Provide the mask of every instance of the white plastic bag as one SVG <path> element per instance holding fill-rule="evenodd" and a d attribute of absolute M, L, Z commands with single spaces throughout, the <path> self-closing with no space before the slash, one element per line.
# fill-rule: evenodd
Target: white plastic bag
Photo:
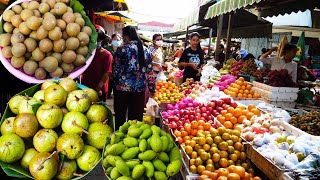
<path fill-rule="evenodd" d="M 167 79 L 167 78 L 164 73 L 164 71 L 162 71 L 158 73 L 157 77 L 157 81 L 166 81 Z"/>
<path fill-rule="evenodd" d="M 158 104 L 153 98 L 149 98 L 147 103 L 146 106 L 146 115 L 148 116 L 155 117 L 158 113 L 159 109 L 159 105 Z"/>

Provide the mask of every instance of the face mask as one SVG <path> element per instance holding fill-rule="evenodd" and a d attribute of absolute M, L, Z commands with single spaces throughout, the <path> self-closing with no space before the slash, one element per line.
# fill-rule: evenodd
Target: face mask
<path fill-rule="evenodd" d="M 111 44 L 113 45 L 111 46 L 118 47 L 120 46 L 120 41 L 113 40 Z"/>
<path fill-rule="evenodd" d="M 97 42 L 96 48 L 99 49 L 101 48 L 101 42 Z"/>
<path fill-rule="evenodd" d="M 156 41 L 156 45 L 160 47 L 164 46 L 163 45 L 163 41 L 161 39 L 160 41 Z"/>

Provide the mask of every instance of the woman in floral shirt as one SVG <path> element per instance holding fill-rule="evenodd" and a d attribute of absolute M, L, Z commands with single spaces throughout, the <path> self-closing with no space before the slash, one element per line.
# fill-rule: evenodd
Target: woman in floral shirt
<path fill-rule="evenodd" d="M 114 97 L 114 106 L 116 123 L 116 128 L 122 125 L 126 120 L 127 110 L 128 112 L 128 119 L 132 120 L 136 119 L 141 121 L 143 116 L 145 97 L 146 84 L 148 84 L 149 91 L 152 97 L 155 90 L 155 78 L 153 72 L 152 60 L 149 51 L 143 46 L 142 42 L 139 38 L 135 29 L 133 26 L 127 26 L 122 29 L 124 45 L 118 49 L 116 53 L 114 74 L 114 78 L 116 89 Z"/>

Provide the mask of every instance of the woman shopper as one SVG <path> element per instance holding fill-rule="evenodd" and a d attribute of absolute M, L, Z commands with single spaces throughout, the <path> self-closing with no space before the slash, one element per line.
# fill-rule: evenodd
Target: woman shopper
<path fill-rule="evenodd" d="M 110 52 L 104 49 L 101 44 L 104 39 L 105 39 L 105 35 L 103 31 L 99 29 L 97 29 L 98 35 L 96 51 L 96 53 L 93 60 L 88 68 L 82 75 L 82 84 L 94 89 L 98 92 L 100 97 L 99 99 L 102 101 L 106 101 L 106 94 L 108 93 L 108 89 L 104 88 L 104 84 L 108 83 L 110 75 L 112 74 L 112 60 L 113 58 Z"/>
<path fill-rule="evenodd" d="M 291 75 L 293 82 L 296 82 L 297 80 L 297 63 L 292 61 L 295 56 L 298 49 L 297 48 L 295 45 L 287 44 L 286 44 L 283 49 L 283 56 L 281 57 L 272 57 L 270 58 L 268 57 L 272 52 L 277 50 L 277 47 L 274 47 L 269 50 L 269 51 L 262 55 L 261 55 L 260 59 L 264 64 L 268 64 L 271 65 L 271 70 L 278 70 L 285 69 L 287 70 L 289 75 Z"/>
<path fill-rule="evenodd" d="M 195 32 L 190 35 L 190 47 L 184 50 L 178 64 L 179 67 L 184 67 L 183 82 L 185 82 L 187 78 L 192 78 L 196 81 L 200 81 L 200 79 L 202 67 L 204 63 L 204 53 L 200 45 L 200 36 L 199 34 Z"/>
<path fill-rule="evenodd" d="M 122 29 L 122 35 L 124 43 L 122 47 L 118 48 L 115 60 L 114 79 L 116 90 L 114 95 L 115 124 L 118 129 L 126 120 L 126 116 L 128 111 L 128 119 L 131 120 L 136 119 L 141 121 L 143 116 L 145 97 L 146 83 L 149 89 L 150 95 L 152 97 L 155 91 L 155 78 L 153 72 L 152 60 L 148 49 L 143 47 L 143 43 L 139 38 L 135 29 L 133 26 L 127 26 Z"/>
<path fill-rule="evenodd" d="M 163 48 L 162 50 L 163 43 L 161 34 L 154 34 L 152 40 L 152 45 L 150 45 L 149 49 L 151 54 L 153 67 L 153 70 L 155 74 L 156 77 L 163 69 L 162 67 L 164 63 L 164 59 Z"/>
<path fill-rule="evenodd" d="M 110 43 L 111 45 L 105 48 L 112 54 L 113 58 L 114 59 L 115 59 L 116 53 L 116 52 L 118 48 L 121 44 L 121 36 L 118 34 L 113 34 L 111 37 L 111 41 Z M 105 88 L 108 88 L 108 94 L 107 99 L 111 99 L 112 97 L 111 98 L 112 90 L 113 92 L 115 88 L 114 85 L 114 79 L 112 75 L 109 80 L 109 83 L 107 84 L 105 84 Z M 113 65 L 114 67 L 114 62 Z"/>

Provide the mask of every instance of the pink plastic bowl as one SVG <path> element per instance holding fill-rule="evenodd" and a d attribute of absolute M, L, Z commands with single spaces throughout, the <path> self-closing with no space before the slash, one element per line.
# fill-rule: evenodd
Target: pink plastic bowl
<path fill-rule="evenodd" d="M 11 64 L 9 59 L 6 58 L 2 55 L 1 50 L 2 52 L 2 47 L 0 47 L 0 60 L 6 69 L 12 74 L 19 79 L 25 82 L 30 83 L 36 84 L 44 82 L 47 79 L 40 80 L 35 78 L 35 77 L 25 74 L 22 70 L 14 68 Z M 94 49 L 91 54 L 91 55 L 86 61 L 85 65 L 81 67 L 75 69 L 73 72 L 69 73 L 68 77 L 74 79 L 78 77 L 88 68 L 92 61 L 96 52 L 96 49 Z M 32 1 L 30 0 L 17 0 L 17 1 L 11 4 L 6 10 L 9 9 L 11 9 L 14 5 L 19 4 L 20 4 L 23 2 Z M 2 16 L 0 16 L 0 21 L 2 21 Z"/>

